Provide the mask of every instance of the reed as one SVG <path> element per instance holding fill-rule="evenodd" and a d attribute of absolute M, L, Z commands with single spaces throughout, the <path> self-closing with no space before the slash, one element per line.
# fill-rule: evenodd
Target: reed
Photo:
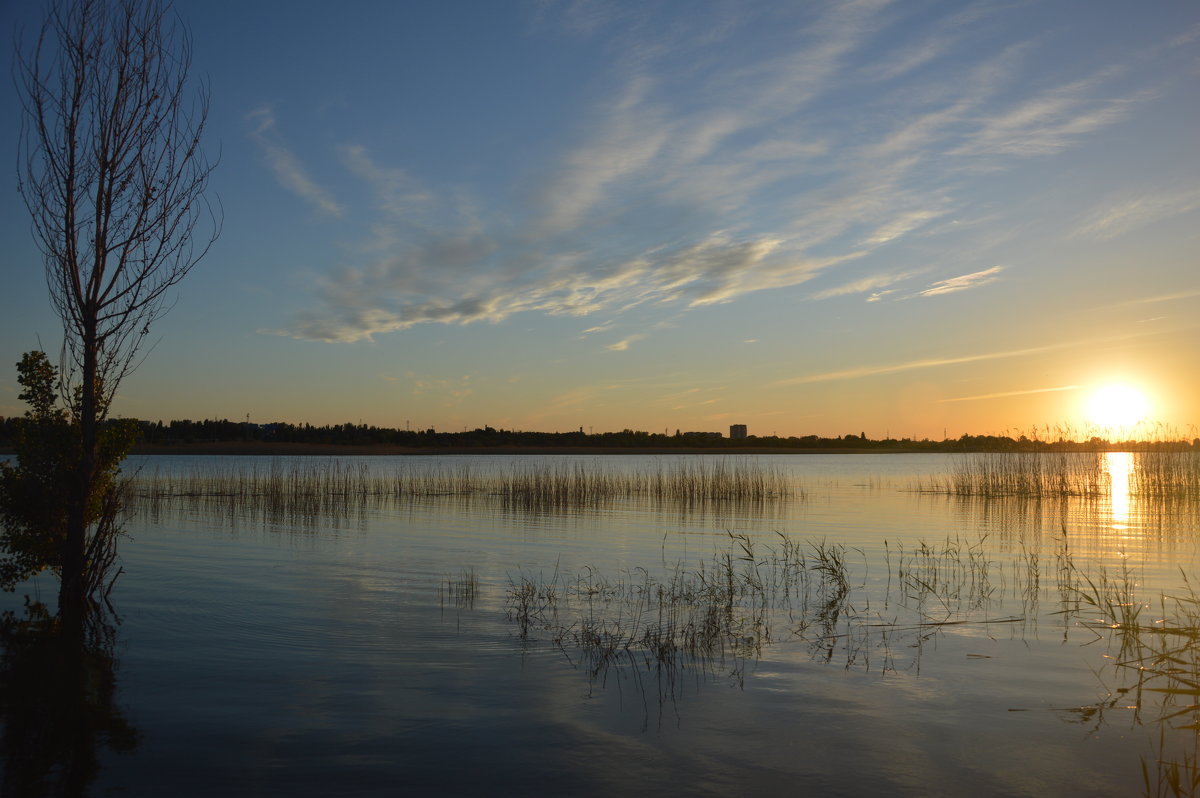
<path fill-rule="evenodd" d="M 1130 489 L 1134 494 L 1154 499 L 1170 499 L 1200 502 L 1200 452 L 1194 451 L 1139 452 L 1134 458 L 1134 468 L 1130 476 Z"/>
<path fill-rule="evenodd" d="M 1103 454 L 1094 452 L 982 452 L 960 456 L 949 476 L 921 481 L 916 486 L 918 491 L 963 496 L 997 497 L 1010 496 L 1041 498 L 1076 496 L 1093 497 L 1101 495 L 1106 488 Z"/>
<path fill-rule="evenodd" d="M 887 648 L 881 668 L 896 669 L 896 658 L 889 650 L 897 636 L 907 637 L 914 648 L 946 626 L 970 622 L 1004 623 L 1020 620 L 978 618 L 992 590 L 986 573 L 990 563 L 981 546 L 950 539 L 938 546 L 923 544 L 914 551 L 896 550 L 894 569 L 900 596 L 884 596 L 884 606 L 893 608 L 889 618 L 873 611 L 865 577 L 865 557 L 860 550 L 824 540 L 801 542 L 781 534 L 774 545 L 729 532 L 727 546 L 689 569 L 679 562 L 655 574 L 643 568 L 608 578 L 587 566 L 574 576 L 557 570 L 550 580 L 524 575 L 509 581 L 506 616 L 517 624 L 519 638 L 529 643 L 543 637 L 582 656 L 595 674 L 617 662 L 636 661 L 674 679 L 684 670 L 741 672 L 743 662 L 760 656 L 764 647 L 785 639 L 805 643 L 814 659 L 870 668 L 872 650 Z"/>
<path fill-rule="evenodd" d="M 920 541 L 909 550 L 902 544 L 896 544 L 894 569 L 892 563 L 890 546 L 888 559 L 889 577 L 889 598 L 893 598 L 890 589 L 892 576 L 899 587 L 894 599 L 903 606 L 924 607 L 931 598 L 937 600 L 944 610 L 943 617 L 950 618 L 968 611 L 988 609 L 996 595 L 996 588 L 991 579 L 993 561 L 985 549 L 986 536 L 973 542 L 954 535 L 941 542 Z M 922 613 L 928 620 L 930 611 L 926 609 Z"/>
<path fill-rule="evenodd" d="M 598 506 L 615 501 L 637 499 L 688 506 L 707 503 L 770 502 L 803 498 L 803 492 L 778 468 L 747 461 L 696 461 L 631 471 L 613 469 L 593 461 L 514 465 L 494 473 L 480 473 L 467 467 L 394 466 L 387 469 L 333 459 L 316 459 L 309 461 L 273 462 L 267 467 L 240 464 L 198 473 L 179 474 L 156 471 L 136 475 L 130 483 L 131 506 L 154 516 L 177 510 L 259 515 L 269 520 L 296 521 L 365 512 L 391 502 L 427 497 L 498 497 L 506 506 L 536 511 Z"/>
<path fill-rule="evenodd" d="M 1106 452 L 1056 452 L 993 452 L 973 453 L 960 456 L 949 475 L 921 480 L 914 485 L 916 491 L 968 497 L 1000 497 L 1051 498 L 1074 497 L 1097 498 L 1108 494 L 1113 476 L 1109 474 Z M 1130 494 L 1147 499 L 1200 501 L 1200 451 L 1142 451 L 1133 453 L 1133 466 L 1128 476 Z"/>
<path fill-rule="evenodd" d="M 580 654 L 595 677 L 622 660 L 657 671 L 673 681 L 686 667 L 713 667 L 757 654 L 769 636 L 765 587 L 754 563 L 736 556 L 746 550 L 736 546 L 691 570 L 678 566 L 662 576 L 653 576 L 645 569 L 608 578 L 587 567 L 572 576 L 557 571 L 549 580 L 523 575 L 509 582 L 506 615 L 517 624 L 520 639 L 534 642 L 540 633 L 564 650 L 571 649 Z M 748 543 L 747 537 L 735 536 L 735 544 Z"/>
<path fill-rule="evenodd" d="M 439 597 L 443 609 L 449 604 L 460 610 L 473 610 L 480 591 L 480 584 L 478 576 L 474 568 L 461 570 L 457 577 L 449 576 L 445 577 L 439 585 Z"/>
<path fill-rule="evenodd" d="M 653 572 L 642 567 L 610 578 L 587 566 L 574 575 L 556 569 L 550 579 L 525 575 L 511 580 L 506 602 L 508 618 L 517 622 L 521 639 L 534 642 L 541 634 L 561 647 L 573 647 L 592 662 L 608 664 L 634 653 L 655 668 L 711 667 L 759 656 L 764 647 L 785 640 L 807 643 L 813 658 L 869 668 L 871 652 L 883 650 L 883 670 L 899 668 L 893 648 L 902 641 L 918 657 L 922 643 L 951 626 L 1037 623 L 1042 595 L 1058 596 L 1056 616 L 1068 627 L 1084 628 L 1114 641 L 1121 668 L 1129 668 L 1143 686 L 1156 679 L 1163 695 L 1193 697 L 1192 711 L 1200 713 L 1200 598 L 1185 573 L 1182 592 L 1161 599 L 1159 612 L 1151 618 L 1131 569 L 1113 570 L 1075 560 L 1065 531 L 1054 539 L 1053 568 L 1043 570 L 1043 556 L 1036 544 L 1023 544 L 1007 556 L 1011 579 L 1005 577 L 986 541 L 950 536 L 939 542 L 921 541 L 914 546 L 885 545 L 886 576 L 868 581 L 866 556 L 859 550 L 824 540 L 800 541 L 781 534 L 773 545 L 742 534 L 728 534 L 727 545 L 690 568 L 678 563 Z M 1021 608 L 1018 615 L 993 615 L 994 610 L 1008 601 Z"/>
<path fill-rule="evenodd" d="M 857 549 L 825 540 L 802 541 L 780 534 L 774 542 L 734 533 L 707 560 L 623 571 L 610 578 L 587 566 L 574 575 L 556 568 L 551 578 L 524 575 L 510 581 L 505 611 L 526 644 L 548 639 L 574 663 L 584 665 L 593 684 L 615 668 L 622 673 L 652 674 L 673 693 L 685 674 L 742 679 L 749 663 L 760 659 L 768 647 L 787 642 L 806 647 L 812 660 L 868 671 L 919 668 L 924 645 L 952 627 L 972 625 L 989 637 L 1002 625 L 1023 633 L 1045 613 L 1062 620 L 1064 641 L 1077 639 L 1081 630 L 1110 645 L 1109 669 L 1096 674 L 1109 695 L 1096 705 L 1060 710 L 1081 722 L 1102 723 L 1113 711 L 1133 708 L 1135 724 L 1160 727 L 1154 754 L 1141 760 L 1147 795 L 1193 795 L 1200 786 L 1200 594 L 1188 574 L 1181 571 L 1182 588 L 1166 596 L 1148 597 L 1127 563 L 1114 570 L 1073 553 L 1066 527 L 1053 540 L 1053 552 L 1042 552 L 1039 540 L 1008 542 L 1003 558 L 988 550 L 988 537 L 971 540 L 955 536 L 909 545 L 884 544 L 885 573 L 868 580 L 867 557 Z M 1057 595 L 1057 610 L 1042 610 L 1039 600 Z M 1020 606 L 1018 615 L 998 615 L 997 607 Z"/>
<path fill-rule="evenodd" d="M 1140 766 L 1146 795 L 1161 798 L 1193 798 L 1200 793 L 1200 745 L 1193 743 L 1192 750 L 1167 758 L 1160 754 L 1154 756 L 1150 763 L 1144 757 Z M 1166 746 L 1165 732 L 1160 732 L 1158 750 L 1162 751 Z"/>
<path fill-rule="evenodd" d="M 1200 792 L 1200 607 L 1200 595 L 1186 572 L 1181 571 L 1182 589 L 1174 595 L 1159 595 L 1157 603 L 1140 594 L 1135 580 L 1126 566 L 1118 573 L 1078 574 L 1076 580 L 1080 622 L 1101 636 L 1113 640 L 1118 650 L 1113 666 L 1121 683 L 1112 698 L 1100 703 L 1105 709 L 1119 702 L 1127 706 L 1132 701 L 1138 723 L 1154 722 L 1160 725 L 1155 755 L 1142 761 L 1142 775 L 1147 796 L 1191 796 Z M 1185 732 L 1167 738 L 1167 729 Z"/>
<path fill-rule="evenodd" d="M 1194 702 L 1185 709 L 1196 714 L 1193 720 L 1200 729 L 1200 597 L 1186 572 L 1181 572 L 1183 589 L 1175 594 L 1158 596 L 1156 612 L 1150 612 L 1156 603 L 1139 593 L 1137 582 L 1126 564 L 1117 574 L 1102 568 L 1095 574 L 1077 572 L 1075 583 L 1081 624 L 1104 635 L 1111 635 L 1118 644 L 1117 666 L 1133 671 L 1138 676 L 1138 686 L 1144 689 L 1154 683 L 1154 691 L 1170 697 L 1184 696 Z"/>

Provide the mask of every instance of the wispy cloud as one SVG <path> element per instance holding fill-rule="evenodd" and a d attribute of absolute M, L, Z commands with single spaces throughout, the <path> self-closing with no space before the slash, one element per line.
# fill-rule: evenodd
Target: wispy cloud
<path fill-rule="evenodd" d="M 1172 39 L 1168 44 L 1171 47 L 1180 47 L 1188 45 L 1200 39 L 1200 22 Z"/>
<path fill-rule="evenodd" d="M 540 0 L 537 16 L 535 22 L 543 25 L 552 22 L 571 34 L 582 36 L 591 36 L 616 24 L 633 13 L 631 7 L 600 0 Z"/>
<path fill-rule="evenodd" d="M 1101 240 L 1109 240 L 1157 222 L 1200 209 L 1200 190 L 1147 193 L 1125 199 L 1107 202 L 1096 207 L 1089 213 L 1085 221 L 1072 233 L 1073 237 L 1093 238 Z"/>
<path fill-rule="evenodd" d="M 997 275 L 1004 269 L 1000 266 L 995 266 L 981 271 L 955 277 L 933 283 L 927 288 L 916 294 L 921 297 L 937 296 L 966 290 L 991 283 L 998 279 Z"/>
<path fill-rule="evenodd" d="M 556 416 L 566 414 L 574 415 L 586 408 L 590 413 L 605 406 L 630 388 L 636 381 L 624 381 L 598 384 L 582 385 L 552 396 L 543 406 L 536 408 L 535 414 L 539 416 Z"/>
<path fill-rule="evenodd" d="M 561 232 L 576 227 L 617 181 L 648 166 L 671 139 L 670 124 L 648 97 L 652 83 L 648 78 L 639 77 L 630 81 L 621 94 L 595 115 L 602 121 L 599 129 L 588 142 L 569 154 L 558 174 L 546 188 L 542 201 L 549 211 L 538 224 L 537 233 L 542 234 Z"/>
<path fill-rule="evenodd" d="M 1069 391 L 1079 390 L 1083 387 L 1075 384 L 1065 386 L 1009 391 L 962 397 L 940 399 L 938 403 L 948 403 L 986 400 L 1016 396 Z"/>
<path fill-rule="evenodd" d="M 1200 289 L 1190 289 L 1172 293 L 1128 300 L 1103 306 L 1097 309 L 1106 310 L 1123 307 L 1174 301 L 1193 298 L 1200 297 Z"/>
<path fill-rule="evenodd" d="M 378 208 L 391 215 L 403 216 L 414 208 L 430 200 L 430 194 L 421 188 L 413 178 L 403 169 L 382 167 L 370 157 L 365 147 L 358 145 L 347 145 L 339 148 L 344 163 L 351 173 L 368 182 L 376 191 Z"/>
<path fill-rule="evenodd" d="M 1137 333 L 1128 335 L 1082 340 L 1042 346 L 951 357 L 922 359 L 890 364 L 871 365 L 780 380 L 777 385 L 797 385 L 846 380 L 902 372 L 993 360 L 1016 358 L 1143 337 L 1148 333 Z"/>
<path fill-rule="evenodd" d="M 904 76 L 941 58 L 960 45 L 966 33 L 981 26 L 984 17 L 992 11 L 991 4 L 983 3 L 965 4 L 960 10 L 940 20 L 930 21 L 924 20 L 919 29 L 923 35 L 919 38 L 885 52 L 865 69 L 866 74 L 874 80 L 891 81 Z"/>
<path fill-rule="evenodd" d="M 920 210 L 903 213 L 875 230 L 869 237 L 866 243 L 870 245 L 885 244 L 903 236 L 912 231 L 941 216 L 945 215 L 945 211 Z"/>
<path fill-rule="evenodd" d="M 1136 92 L 1123 98 L 1092 97 L 1090 93 L 1105 81 L 1103 73 L 1092 78 L 1071 82 L 1023 100 L 999 113 L 981 117 L 975 130 L 961 146 L 951 151 L 951 155 L 991 155 L 1024 157 L 1049 155 L 1060 151 L 1075 143 L 1082 137 L 1126 118 L 1147 95 Z"/>
<path fill-rule="evenodd" d="M 900 25 L 908 13 L 880 0 L 682 18 L 669 30 L 646 22 L 654 11 L 625 12 L 588 2 L 545 3 L 537 27 L 607 38 L 613 72 L 596 78 L 587 110 L 569 120 L 578 133 L 557 142 L 534 172 L 515 176 L 512 195 L 489 195 L 477 212 L 447 199 L 463 187 L 421 186 L 404 167 L 384 164 L 359 144 L 337 148 L 342 168 L 371 185 L 375 200 L 367 238 L 355 249 L 363 260 L 345 262 L 321 278 L 314 305 L 277 333 L 304 339 L 350 343 L 425 323 L 500 322 L 518 313 L 614 317 L 671 306 L 680 312 L 731 301 L 757 291 L 794 287 L 820 276 L 837 283 L 810 296 L 815 299 L 866 293 L 865 301 L 936 296 L 973 289 L 999 279 L 1000 266 L 939 281 L 914 294 L 894 287 L 929 268 L 855 266 L 885 248 L 916 247 L 956 232 L 945 220 L 995 213 L 962 199 L 963 172 L 986 160 L 989 169 L 1031 154 L 1052 154 L 1125 117 L 1142 95 L 1108 89 L 1114 68 L 1030 94 L 1020 81 L 1037 40 L 969 48 L 978 15 L 994 13 L 986 3 L 976 4 L 878 56 L 873 49 L 888 25 Z M 282 183 L 330 214 L 343 212 L 280 143 L 270 108 L 252 113 L 257 140 Z M 784 31 L 793 45 L 759 52 L 727 47 L 728 31 L 757 22 Z M 949 82 L 921 67 L 950 56 L 962 60 L 961 79 Z M 830 121 L 845 109 L 857 97 L 852 127 Z M 611 321 L 585 329 L 584 336 L 610 330 Z"/>
<path fill-rule="evenodd" d="M 286 188 L 312 204 L 323 212 L 339 217 L 344 213 L 342 206 L 311 177 L 299 161 L 279 140 L 276 130 L 276 121 L 273 109 L 263 106 L 246 115 L 246 119 L 253 126 L 250 135 L 263 151 L 271 168 L 279 182 Z"/>
<path fill-rule="evenodd" d="M 873 78 L 886 81 L 899 78 L 935 60 L 943 54 L 953 42 L 948 39 L 934 38 L 905 48 L 891 54 L 889 60 L 872 66 Z"/>
<path fill-rule="evenodd" d="M 423 245 L 409 244 L 403 256 L 382 261 L 366 269 L 345 268 L 323 279 L 320 292 L 326 310 L 299 314 L 288 329 L 271 331 L 299 338 L 335 342 L 351 342 L 425 323 L 499 322 L 517 313 L 536 312 L 561 316 L 584 316 L 603 310 L 620 312 L 647 303 L 695 307 L 726 301 L 744 293 L 803 282 L 836 260 L 808 260 L 789 253 L 775 253 L 779 243 L 773 240 L 736 240 L 722 232 L 680 250 L 653 250 L 612 265 L 571 260 L 563 264 L 525 261 L 524 250 L 516 249 L 506 258 L 497 258 L 505 247 L 502 241 L 485 235 L 457 237 L 434 235 Z M 472 275 L 475 266 L 491 261 L 492 271 Z M 457 291 L 458 299 L 441 298 Z"/>
<path fill-rule="evenodd" d="M 921 273 L 922 269 L 888 274 L 880 274 L 868 276 L 824 290 L 814 294 L 810 298 L 816 300 L 822 300 L 840 296 L 870 292 L 874 292 L 867 301 L 875 301 L 890 292 L 877 290 L 911 278 Z"/>
<path fill-rule="evenodd" d="M 632 343 L 644 338 L 644 335 L 632 335 L 605 347 L 607 350 L 620 352 L 627 351 Z"/>
<path fill-rule="evenodd" d="M 418 396 L 432 395 L 440 398 L 442 407 L 452 407 L 473 395 L 474 391 L 470 375 L 465 375 L 455 378 L 431 377 L 423 377 L 408 371 L 405 376 L 410 382 L 412 394 Z"/>

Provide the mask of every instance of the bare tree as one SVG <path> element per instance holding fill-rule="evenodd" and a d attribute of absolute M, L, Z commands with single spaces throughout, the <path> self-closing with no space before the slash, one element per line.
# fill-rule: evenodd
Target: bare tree
<path fill-rule="evenodd" d="M 170 7 L 155 0 L 54 0 L 34 44 L 20 48 L 15 70 L 24 110 L 19 156 L 21 171 L 18 188 L 32 216 L 32 229 L 42 254 L 51 302 L 63 323 L 62 392 L 79 420 L 79 448 L 62 559 L 60 608 L 81 607 L 87 598 L 89 504 L 94 505 L 99 432 L 120 382 L 139 362 L 139 351 L 153 323 L 168 307 L 168 293 L 206 253 L 220 231 L 220 215 L 204 197 L 213 165 L 199 148 L 208 113 L 208 86 L 189 91 L 190 36 Z"/>

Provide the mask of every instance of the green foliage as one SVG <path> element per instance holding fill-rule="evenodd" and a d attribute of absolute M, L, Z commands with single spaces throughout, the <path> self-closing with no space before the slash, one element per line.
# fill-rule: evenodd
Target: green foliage
<path fill-rule="evenodd" d="M 17 365 L 19 375 L 18 380 L 25 390 L 17 397 L 31 406 L 25 417 L 36 421 L 51 420 L 62 420 L 62 411 L 57 408 L 57 393 L 55 384 L 57 380 L 57 371 L 42 351 L 32 351 L 25 354 Z"/>
<path fill-rule="evenodd" d="M 16 466 L 0 462 L 0 588 L 11 592 L 17 583 L 47 569 L 59 574 L 67 525 L 67 500 L 77 481 L 81 453 L 81 434 L 76 412 L 58 406 L 58 371 L 42 352 L 27 352 L 17 365 L 22 399 L 31 407 L 17 423 Z M 92 532 L 88 544 L 89 583 L 94 585 L 113 560 L 112 538 L 120 532 L 115 520 L 120 511 L 122 483 L 119 466 L 138 436 L 137 424 L 131 421 L 109 421 L 100 428 L 95 475 L 84 518 Z"/>

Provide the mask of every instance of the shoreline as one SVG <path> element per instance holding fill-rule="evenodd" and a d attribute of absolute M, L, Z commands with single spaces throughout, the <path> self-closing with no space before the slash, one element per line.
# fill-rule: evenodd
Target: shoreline
<path fill-rule="evenodd" d="M 174 444 L 137 444 L 130 451 L 131 455 L 231 456 L 348 456 L 380 456 L 413 457 L 440 455 L 568 455 L 591 456 L 630 455 L 751 455 L 760 456 L 783 455 L 854 455 L 1011 453 L 1027 450 L 940 447 L 926 443 L 909 446 L 865 447 L 803 447 L 745 446 L 697 447 L 645 446 L 638 447 L 602 446 L 471 445 L 432 447 L 409 447 L 387 444 L 354 444 L 242 441 L 212 441 Z M 1136 452 L 1144 450 L 1134 445 L 1120 448 L 1072 450 L 1104 452 Z M 15 448 L 0 445 L 0 457 L 15 455 Z"/>
<path fill-rule="evenodd" d="M 272 456 L 417 456 L 440 455 L 549 455 L 553 454 L 606 456 L 611 455 L 665 455 L 676 454 L 701 455 L 834 454 L 900 454 L 923 453 L 917 449 L 889 449 L 884 451 L 866 448 L 835 449 L 831 448 L 732 447 L 713 448 L 697 447 L 480 446 L 408 447 L 380 444 L 345 445 L 339 444 L 285 443 L 253 442 L 219 442 L 176 445 L 152 444 L 136 445 L 131 451 L 131 455 L 223 455 Z"/>

